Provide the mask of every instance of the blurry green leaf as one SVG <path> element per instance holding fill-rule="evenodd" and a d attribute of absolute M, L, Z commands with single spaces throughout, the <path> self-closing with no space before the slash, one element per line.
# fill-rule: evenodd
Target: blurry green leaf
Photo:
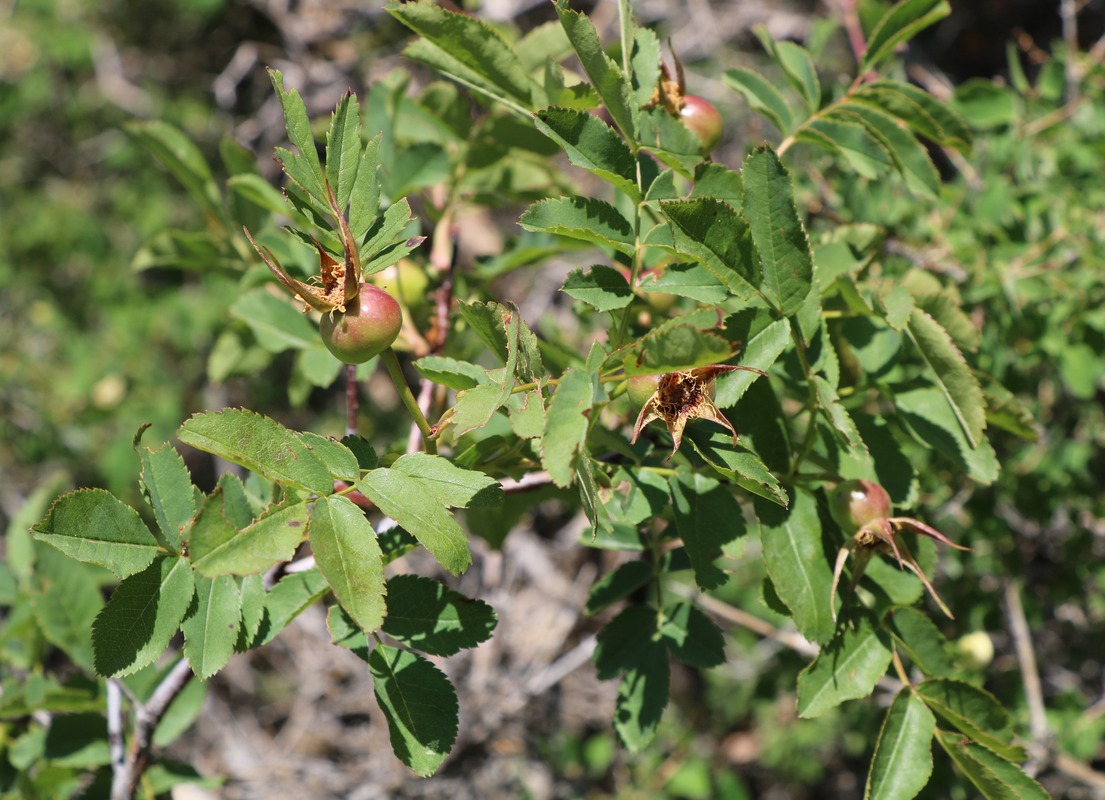
<path fill-rule="evenodd" d="M 637 185 L 637 173 L 635 159 L 628 146 L 618 133 L 597 117 L 585 111 L 551 107 L 538 112 L 535 118 L 536 128 L 557 143 L 567 154 L 571 163 L 590 172 L 620 189 L 636 202 L 641 200 L 641 192 Z"/>
<path fill-rule="evenodd" d="M 804 47 L 789 41 L 775 41 L 765 25 L 756 25 L 753 30 L 768 54 L 782 70 L 787 80 L 803 98 L 809 111 L 814 113 L 820 107 L 821 87 L 811 55 Z"/>
<path fill-rule="evenodd" d="M 857 73 L 863 75 L 873 69 L 892 52 L 897 45 L 914 37 L 917 33 L 950 14 L 951 9 L 946 0 L 901 0 L 884 14 L 867 39 L 867 47 Z"/>
<path fill-rule="evenodd" d="M 338 208 L 344 213 L 349 205 L 350 198 L 361 161 L 360 116 L 360 107 L 355 95 L 348 90 L 341 99 L 332 115 L 330 126 L 326 138 L 326 154 L 325 177 L 337 201 Z"/>
<path fill-rule="evenodd" d="M 934 388 L 922 388 L 898 392 L 894 398 L 899 418 L 922 445 L 950 458 L 964 468 L 973 479 L 984 485 L 992 483 L 998 476 L 1000 465 L 989 442 L 983 439 L 977 447 L 972 447 L 965 436 L 961 425 L 941 392 Z"/>
<path fill-rule="evenodd" d="M 392 747 L 397 757 L 417 774 L 424 777 L 433 774 L 447 756 L 456 738 L 459 710 L 455 691 L 446 676 L 428 661 L 416 653 L 379 644 L 367 659 L 373 679 L 376 698 L 388 722 Z"/>
<path fill-rule="evenodd" d="M 659 39 L 655 32 L 647 28 L 637 28 L 633 33 L 633 42 L 631 58 L 631 66 L 634 90 L 633 98 L 638 108 L 645 106 L 651 101 L 661 75 L 660 65 L 662 57 L 661 46 Z M 632 15 L 628 14 L 622 22 L 630 22 Z"/>
<path fill-rule="evenodd" d="M 159 160 L 184 187 L 203 211 L 218 219 L 222 219 L 223 211 L 221 194 L 208 165 L 200 151 L 182 131 L 165 122 L 159 121 L 128 122 L 124 127 L 128 134 Z"/>
<path fill-rule="evenodd" d="M 614 727 L 621 741 L 631 753 L 640 753 L 653 738 L 669 698 L 670 672 L 667 649 L 659 642 L 650 639 L 634 664 L 627 670 L 620 683 L 614 713 Z"/>
<path fill-rule="evenodd" d="M 657 629 L 657 614 L 653 607 L 645 605 L 629 605 L 599 631 L 593 658 L 599 680 L 607 680 L 627 671 L 642 660 L 644 652 L 653 642 Z"/>
<path fill-rule="evenodd" d="M 585 452 L 585 443 L 593 400 L 593 384 L 591 374 L 572 367 L 564 373 L 548 405 L 545 434 L 542 438 L 540 446 L 542 465 L 549 473 L 554 483 L 562 488 L 571 485 L 577 462 Z"/>
<path fill-rule="evenodd" d="M 970 317 L 963 309 L 960 300 L 949 291 L 930 292 L 921 290 L 914 293 L 914 299 L 917 307 L 927 313 L 943 327 L 957 347 L 962 351 L 977 352 L 981 342 L 981 334 Z M 913 285 L 909 283 L 907 277 L 907 285 L 912 289 Z"/>
<path fill-rule="evenodd" d="M 297 547 L 307 536 L 308 510 L 306 502 L 291 503 L 273 509 L 256 519 L 253 523 L 239 531 L 230 528 L 232 535 L 226 537 L 226 528 L 207 524 L 203 517 L 221 513 L 218 505 L 208 501 L 197 515 L 190 544 L 190 558 L 197 572 L 208 577 L 231 574 L 240 576 L 258 573 L 278 563 L 291 560 Z"/>
<path fill-rule="evenodd" d="M 947 402 L 960 424 L 971 447 L 976 448 L 982 443 L 984 430 L 986 426 L 985 406 L 980 386 L 960 352 L 951 340 L 946 330 L 927 313 L 914 308 L 906 330 L 927 364 Z"/>
<path fill-rule="evenodd" d="M 1019 116 L 1017 95 L 1009 88 L 988 80 L 975 79 L 966 81 L 957 87 L 954 98 L 954 107 L 977 129 L 991 129 L 1012 125 L 1017 121 Z"/>
<path fill-rule="evenodd" d="M 179 553 L 182 531 L 190 522 L 196 511 L 194 491 L 190 475 L 179 453 L 167 443 L 155 450 L 144 447 L 136 447 L 142 463 L 141 486 L 144 497 L 154 512 L 159 527 L 171 549 Z"/>
<path fill-rule="evenodd" d="M 783 97 L 774 86 L 761 75 L 751 70 L 743 68 L 727 70 L 724 76 L 725 82 L 744 97 L 750 108 L 768 119 L 784 135 L 789 133 L 793 124 L 791 111 Z"/>
<path fill-rule="evenodd" d="M 751 235 L 762 260 L 762 274 L 759 285 L 762 292 L 782 314 L 790 316 L 803 306 L 811 288 L 813 273 L 812 258 L 806 233 L 798 216 L 793 196 L 790 176 L 773 151 L 767 148 L 757 148 L 745 160 L 742 172 L 745 188 L 743 213 L 748 220 Z"/>
<path fill-rule="evenodd" d="M 120 676 L 132 673 L 150 664 L 162 655 L 177 631 L 195 592 L 193 572 L 185 558 L 166 557 L 157 559 L 143 571 L 129 576 L 121 582 L 102 611 L 97 616 L 92 630 L 96 672 L 104 676 Z"/>
<path fill-rule="evenodd" d="M 965 682 L 941 678 L 934 678 L 918 684 L 916 689 L 925 704 L 943 719 L 976 742 L 1002 758 L 1017 761 L 1023 761 L 1028 757 L 1023 747 L 1013 744 L 1013 723 L 1008 711 L 988 692 Z"/>
<path fill-rule="evenodd" d="M 106 567 L 119 577 L 124 578 L 148 567 L 160 551 L 159 544 L 134 509 L 118 500 L 107 491 L 95 489 L 82 489 L 63 495 L 55 501 L 44 518 L 31 528 L 34 538 L 49 544 L 72 558 Z"/>
<path fill-rule="evenodd" d="M 461 301 L 457 307 L 464 320 L 487 347 L 494 354 L 504 363 L 508 360 L 510 347 L 507 337 L 505 319 L 511 315 L 511 311 L 506 306 L 493 302 L 476 302 L 468 303 Z"/>
<path fill-rule="evenodd" d="M 891 158 L 896 169 L 904 178 L 908 187 L 914 192 L 930 198 L 936 198 L 940 187 L 940 176 L 927 152 L 917 141 L 909 131 L 902 128 L 896 120 L 881 112 L 860 104 L 849 104 L 846 108 L 848 114 L 858 118 L 869 133 L 883 145 Z"/>
<path fill-rule="evenodd" d="M 589 592 L 584 612 L 588 615 L 596 614 L 618 601 L 624 599 L 651 580 L 653 576 L 653 567 L 644 561 L 635 560 L 624 563 L 614 570 L 602 576 L 594 585 Z"/>
<path fill-rule="evenodd" d="M 864 800 L 908 800 L 916 796 L 927 783 L 932 772 L 931 744 L 936 722 L 931 712 L 906 688 L 899 692 L 887 712 L 875 751 L 867 781 Z"/>
<path fill-rule="evenodd" d="M 390 468 L 404 473 L 420 481 L 429 493 L 444 505 L 457 508 L 496 505 L 502 501 L 503 491 L 498 481 L 482 472 L 464 469 L 456 466 L 444 457 L 422 453 L 408 453 L 399 457 Z"/>
<path fill-rule="evenodd" d="M 478 385 L 481 379 L 485 377 L 487 370 L 474 364 L 442 356 L 427 356 L 412 362 L 415 368 L 422 377 L 434 383 L 440 384 L 456 391 L 460 391 L 473 388 Z"/>
<path fill-rule="evenodd" d="M 661 204 L 662 211 L 672 221 L 675 232 L 675 243 L 679 250 L 695 258 L 736 296 L 745 300 L 754 295 L 761 278 L 760 267 L 754 260 L 748 224 L 735 208 L 713 197 L 697 197 L 688 200 L 670 201 Z"/>
<path fill-rule="evenodd" d="M 339 603 L 365 633 L 375 631 L 382 624 L 385 612 L 385 587 L 382 556 L 375 532 L 362 511 L 347 498 L 337 496 L 317 499 L 311 511 L 310 537 L 311 545 L 319 569 L 332 588 Z"/>
<path fill-rule="evenodd" d="M 684 663 L 702 669 L 709 669 L 725 662 L 724 638 L 720 629 L 698 608 L 688 601 L 682 601 L 668 609 L 660 628 L 660 632 L 664 642 L 674 656 Z"/>
<path fill-rule="evenodd" d="M 195 675 L 202 680 L 206 680 L 225 666 L 233 653 L 238 634 L 241 615 L 241 592 L 235 579 L 227 575 L 211 579 L 197 575 L 195 580 L 196 598 L 197 602 L 192 613 L 185 617 L 181 626 L 185 636 L 184 652 Z"/>
<path fill-rule="evenodd" d="M 526 230 L 548 232 L 612 248 L 628 255 L 632 254 L 634 246 L 632 226 L 615 207 L 595 198 L 563 197 L 542 200 L 530 205 L 520 218 L 519 225 Z"/>
<path fill-rule="evenodd" d="M 234 175 L 228 179 L 227 186 L 235 194 L 276 215 L 285 215 L 289 214 L 289 208 L 282 193 L 261 176 L 256 174 Z"/>
<path fill-rule="evenodd" d="M 940 677 L 950 675 L 956 668 L 946 648 L 947 641 L 930 618 L 915 608 L 896 608 L 888 623 L 890 631 L 905 650 L 915 665 L 927 675 Z"/>
<path fill-rule="evenodd" d="M 715 564 L 725 545 L 745 535 L 747 531 L 742 510 L 729 488 L 712 478 L 698 474 L 680 471 L 670 479 L 672 509 L 677 530 L 684 543 L 693 568 L 697 585 L 703 589 L 717 588 L 725 583 L 728 577 L 727 573 Z"/>
<path fill-rule="evenodd" d="M 466 535 L 452 515 L 427 489 L 425 483 L 398 470 L 382 468 L 370 471 L 357 486 L 375 505 L 415 537 L 450 574 L 460 575 L 472 561 Z"/>
<path fill-rule="evenodd" d="M 383 627 L 385 633 L 408 646 L 432 655 L 449 656 L 467 648 L 472 648 L 489 639 L 497 621 L 495 611 L 484 602 L 466 597 L 435 580 L 413 575 L 397 575 L 387 581 L 387 612 Z"/>
<path fill-rule="evenodd" d="M 586 274 L 579 270 L 573 270 L 568 276 L 561 290 L 575 299 L 586 303 L 599 311 L 610 311 L 625 307 L 632 302 L 634 295 L 625 277 L 615 269 L 601 264 L 594 264 Z"/>
<path fill-rule="evenodd" d="M 892 157 L 882 140 L 873 136 L 858 118 L 835 110 L 832 113 L 812 118 L 795 133 L 795 139 L 818 145 L 831 152 L 838 153 L 859 175 L 872 180 L 883 174 L 894 165 Z"/>
<path fill-rule="evenodd" d="M 854 619 L 854 625 L 845 622 L 815 660 L 798 677 L 798 715 L 805 718 L 817 717 L 845 701 L 868 696 L 879 679 L 885 674 L 891 659 L 891 651 L 883 641 L 879 632 L 865 614 Z M 827 608 L 829 603 L 825 599 L 822 604 Z"/>
<path fill-rule="evenodd" d="M 897 117 L 906 123 L 917 134 L 938 144 L 964 152 L 968 151 L 972 138 L 970 126 L 957 112 L 920 88 L 907 83 L 883 79 L 859 86 L 852 96 L 852 101 L 867 103 L 879 110 Z"/>
<path fill-rule="evenodd" d="M 792 491 L 792 503 L 789 509 L 759 499 L 755 499 L 755 509 L 760 522 L 760 536 L 765 566 L 778 594 L 791 613 L 800 633 L 813 642 L 824 643 L 831 639 L 835 630 L 830 599 L 831 571 L 822 540 L 822 531 L 815 496 L 795 487 Z M 811 702 L 808 697 L 799 706 L 800 710 Z"/>
<path fill-rule="evenodd" d="M 542 89 L 528 74 L 518 55 L 494 28 L 470 15 L 453 12 L 431 4 L 391 2 L 387 7 L 388 12 L 421 36 L 422 40 L 408 46 L 405 55 L 430 66 L 468 86 L 519 111 L 529 112 L 545 104 Z"/>
<path fill-rule="evenodd" d="M 36 565 L 30 601 L 34 614 L 34 618 L 46 641 L 62 650 L 72 662 L 90 674 L 94 672 L 91 629 L 96 616 L 104 604 L 94 570 L 58 552 L 51 551 L 40 555 Z"/>
<path fill-rule="evenodd" d="M 333 480 L 326 467 L 294 433 L 270 418 L 242 409 L 226 409 L 222 411 L 196 414 L 182 424 L 177 434 L 180 441 L 204 451 L 213 453 L 261 474 L 279 483 L 285 483 L 319 494 L 329 494 L 333 489 Z"/>
<path fill-rule="evenodd" d="M 586 74 L 618 127 L 628 139 L 635 140 L 638 134 L 638 107 L 633 100 L 633 92 L 628 79 L 619 66 L 604 52 L 597 32 L 591 20 L 583 14 L 570 10 L 564 0 L 557 0 L 554 6 L 561 23 Z"/>
<path fill-rule="evenodd" d="M 1038 438 L 1037 424 L 1028 408 L 1010 392 L 988 376 L 983 388 L 987 409 L 987 423 L 1012 433 L 1028 441 L 1035 442 Z"/>
<path fill-rule="evenodd" d="M 260 345 L 270 352 L 278 353 L 290 348 L 299 349 L 308 348 L 318 344 L 319 334 L 316 326 L 296 307 L 290 298 L 276 295 L 266 287 L 259 287 L 240 294 L 230 308 L 230 313 L 247 324 Z"/>
<path fill-rule="evenodd" d="M 1049 800 L 1050 796 L 1035 780 L 1022 771 L 1019 767 L 983 746 L 953 732 L 937 731 L 937 740 L 971 782 L 987 800 Z"/>

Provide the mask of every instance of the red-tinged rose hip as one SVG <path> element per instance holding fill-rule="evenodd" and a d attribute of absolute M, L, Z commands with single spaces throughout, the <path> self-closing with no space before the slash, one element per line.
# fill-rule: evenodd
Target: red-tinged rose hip
<path fill-rule="evenodd" d="M 832 517 L 846 534 L 851 535 L 858 531 L 872 521 L 891 517 L 893 508 L 889 495 L 881 485 L 867 480 L 852 479 L 841 482 L 831 494 L 829 504 Z"/>
<path fill-rule="evenodd" d="M 720 143 L 723 131 L 723 125 L 721 117 L 715 106 L 708 101 L 696 95 L 685 95 L 683 99 L 685 104 L 680 111 L 683 124 L 696 135 L 702 144 L 703 153 L 709 153 Z"/>
<path fill-rule="evenodd" d="M 323 314 L 320 324 L 321 337 L 327 349 L 341 361 L 351 364 L 363 363 L 374 357 L 391 345 L 397 337 L 402 325 L 402 313 L 398 302 L 384 290 L 366 282 L 360 286 L 358 296 L 347 304 L 345 313 L 336 311 Z"/>
<path fill-rule="evenodd" d="M 637 375 L 629 378 L 627 384 L 627 393 L 631 402 L 635 408 L 641 408 L 656 392 L 660 375 Z"/>

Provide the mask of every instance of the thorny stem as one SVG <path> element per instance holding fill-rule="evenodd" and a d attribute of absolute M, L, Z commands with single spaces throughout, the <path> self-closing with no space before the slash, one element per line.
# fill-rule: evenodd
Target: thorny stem
<path fill-rule="evenodd" d="M 429 424 L 407 382 L 394 350 L 390 347 L 379 354 L 390 375 L 402 402 L 412 417 L 423 437 L 426 452 L 432 455 L 436 455 L 437 451 L 436 441 L 432 438 L 433 433 Z"/>

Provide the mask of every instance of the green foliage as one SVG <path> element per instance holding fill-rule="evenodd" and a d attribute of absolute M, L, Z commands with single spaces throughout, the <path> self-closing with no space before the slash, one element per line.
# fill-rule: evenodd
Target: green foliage
<path fill-rule="evenodd" d="M 77 682 L 36 674 L 37 685 L 2 694 L 7 763 L 24 775 L 35 765 L 94 771 L 109 761 L 101 723 L 119 679 L 146 703 L 158 660 L 183 631 L 182 656 L 199 679 L 217 675 L 235 652 L 265 646 L 311 604 L 327 603 L 330 637 L 366 661 L 397 757 L 419 776 L 433 775 L 456 742 L 460 710 L 451 680 L 425 656 L 450 656 L 488 640 L 498 620 L 492 607 L 431 578 L 386 572 L 384 567 L 418 547 L 454 578 L 472 565 L 471 532 L 499 545 L 523 509 L 503 488 L 535 475 L 590 524 L 579 546 L 623 551 L 621 564 L 596 580 L 584 610 L 601 620 L 593 661 L 599 678 L 619 681 L 611 727 L 624 747 L 644 760 L 679 708 L 673 670 L 711 670 L 748 645 L 713 622 L 722 600 L 804 639 L 781 669 L 762 664 L 756 690 L 771 699 L 792 695 L 811 750 L 843 719 L 858 720 L 870 766 L 865 796 L 902 799 L 919 795 L 939 768 L 990 798 L 1046 796 L 1018 765 L 1027 755 L 1015 734 L 1024 722 L 955 662 L 944 635 L 961 623 L 931 619 L 921 596 L 970 618 L 979 574 L 996 574 L 1010 546 L 980 485 L 1005 490 L 1034 457 L 1048 472 L 1030 491 L 1093 485 L 1095 439 L 1063 402 L 1039 409 L 1074 433 L 1082 447 L 1020 455 L 1011 437 L 1037 438 L 1033 415 L 1021 400 L 1038 381 L 1069 398 L 1088 399 L 1098 389 L 1104 328 L 1097 280 L 1052 269 L 1069 231 L 1099 247 L 1091 214 L 1065 219 L 1030 190 L 1018 114 L 1046 99 L 1046 86 L 965 86 L 950 105 L 901 80 L 893 51 L 950 11 L 943 0 L 901 0 L 879 15 L 848 86 L 824 85 L 810 49 L 760 36 L 776 81 L 745 68 L 728 71 L 725 82 L 778 131 L 778 140 L 753 147 L 737 169 L 703 160 L 693 134 L 652 98 L 660 77 L 660 41 L 621 6 L 620 42 L 607 49 L 590 19 L 556 2 L 557 28 L 515 40 L 477 19 L 424 3 L 391 3 L 388 12 L 417 35 L 405 54 L 456 83 L 432 83 L 414 97 L 399 73 L 377 82 L 363 105 L 349 92 L 336 104 L 321 153 L 304 99 L 271 70 L 291 147 L 276 150 L 287 181 L 278 192 L 227 145 L 225 181 L 184 131 L 164 121 L 129 124 L 129 136 L 164 164 L 208 223 L 202 232 L 161 227 L 138 254 L 135 267 L 194 272 L 205 293 L 220 297 L 221 326 L 205 367 L 215 382 L 286 364 L 289 400 L 298 405 L 343 374 L 291 297 L 273 292 L 248 243 L 281 283 L 323 314 L 349 299 L 349 284 L 412 264 L 432 288 L 433 316 L 404 297 L 405 328 L 396 346 L 431 389 L 415 400 L 394 350 L 380 354 L 408 419 L 376 409 L 345 421 L 369 440 L 293 430 L 272 416 L 239 407 L 196 413 L 178 427 L 178 441 L 242 469 L 200 489 L 175 449 L 134 444 L 143 512 L 104 489 L 37 495 L 9 538 L 0 598 L 12 611 L 0 640 L 3 661 L 27 672 L 56 647 L 83 673 Z M 980 517 L 979 531 L 947 520 L 977 551 L 937 557 L 924 522 L 897 515 L 845 532 L 827 514 L 827 492 L 849 477 L 880 482 L 899 508 L 958 497 Z M 525 320 L 519 307 L 496 296 L 492 279 L 564 253 L 581 257 L 562 283 L 574 328 Z M 503 253 L 469 270 L 449 265 L 451 227 L 465 205 L 527 204 Z M 963 159 L 977 142 L 993 190 L 942 182 L 929 148 Z M 1095 176 L 1096 150 L 1057 146 L 1034 172 Z M 666 789 L 681 796 L 715 796 L 708 767 L 690 759 Z M 634 431 L 624 386 L 637 375 L 662 376 Z M 916 246 L 943 239 L 955 270 L 931 270 Z M 35 709 L 70 714 L 69 741 L 31 716 Z M 868 699 L 888 681 L 897 687 L 885 715 Z M 978 268 L 975 252 L 1009 261 L 1009 274 Z M 201 701 L 191 698 L 164 719 L 182 727 Z M 1103 127 L 1100 108 L 1089 108 L 1081 125 Z M 424 230 L 436 255 L 420 253 Z M 556 153 L 578 170 L 565 177 Z M 322 287 L 300 280 L 319 269 Z"/>

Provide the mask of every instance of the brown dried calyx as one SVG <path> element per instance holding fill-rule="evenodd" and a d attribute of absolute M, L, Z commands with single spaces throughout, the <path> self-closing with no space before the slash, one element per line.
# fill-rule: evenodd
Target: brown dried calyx
<path fill-rule="evenodd" d="M 656 390 L 643 406 L 635 424 L 631 444 L 636 442 L 643 428 L 651 421 L 659 419 L 665 423 L 673 440 L 673 448 L 669 459 L 678 451 L 686 424 L 691 419 L 703 419 L 712 421 L 731 431 L 735 445 L 737 441 L 737 433 L 733 426 L 720 412 L 713 400 L 717 376 L 738 370 L 744 370 L 766 375 L 761 369 L 738 365 L 713 365 L 690 370 L 665 373 L 659 378 Z"/>

